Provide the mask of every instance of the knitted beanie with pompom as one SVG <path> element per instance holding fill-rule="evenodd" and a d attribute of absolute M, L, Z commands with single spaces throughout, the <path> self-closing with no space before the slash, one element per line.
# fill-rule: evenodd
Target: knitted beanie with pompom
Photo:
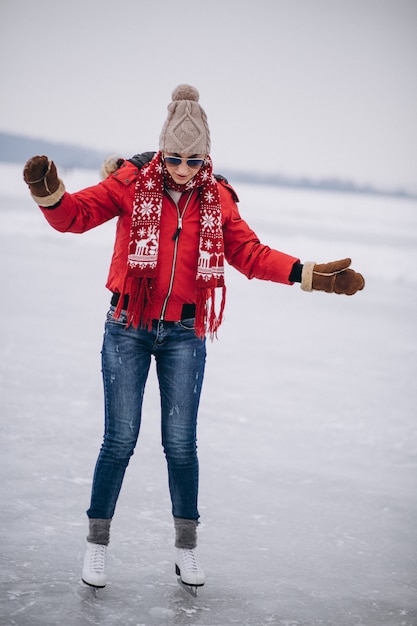
<path fill-rule="evenodd" d="M 208 155 L 210 152 L 210 133 L 205 112 L 199 103 L 199 94 L 198 90 L 190 85 L 182 84 L 175 88 L 172 94 L 172 101 L 168 106 L 168 116 L 163 127 L 160 137 L 159 146 L 161 151 L 177 154 L 192 155 L 197 154 Z"/>

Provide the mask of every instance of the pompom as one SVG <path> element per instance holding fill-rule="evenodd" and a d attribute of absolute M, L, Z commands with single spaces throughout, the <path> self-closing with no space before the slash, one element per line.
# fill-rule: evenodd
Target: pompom
<path fill-rule="evenodd" d="M 186 84 L 181 84 L 175 88 L 172 94 L 172 101 L 188 100 L 198 102 L 199 100 L 199 94 L 198 90 L 194 87 L 190 85 Z"/>

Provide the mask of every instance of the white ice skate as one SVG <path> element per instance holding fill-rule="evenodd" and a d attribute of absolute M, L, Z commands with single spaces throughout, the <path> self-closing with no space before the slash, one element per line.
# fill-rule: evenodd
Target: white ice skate
<path fill-rule="evenodd" d="M 83 562 L 82 579 L 84 583 L 96 588 L 101 588 L 105 587 L 107 580 L 105 569 L 107 546 L 104 545 L 87 542 L 87 544 Z"/>
<path fill-rule="evenodd" d="M 205 584 L 205 575 L 198 561 L 193 549 L 176 548 L 176 561 L 175 563 L 176 573 L 179 577 L 180 582 L 186 587 L 187 587 L 195 594 L 197 593 L 197 589 Z"/>

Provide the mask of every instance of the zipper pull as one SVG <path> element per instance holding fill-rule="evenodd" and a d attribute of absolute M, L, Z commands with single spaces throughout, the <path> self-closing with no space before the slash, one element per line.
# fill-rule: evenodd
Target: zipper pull
<path fill-rule="evenodd" d="M 172 239 L 174 240 L 172 241 L 176 241 L 178 238 L 182 229 L 182 217 L 178 217 L 178 226 L 174 235 Z"/>

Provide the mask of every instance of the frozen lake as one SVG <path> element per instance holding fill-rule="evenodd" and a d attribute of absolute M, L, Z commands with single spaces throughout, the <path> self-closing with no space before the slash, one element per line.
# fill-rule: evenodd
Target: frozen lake
<path fill-rule="evenodd" d="M 0 622 L 1 626 L 160 626 L 417 626 L 417 381 L 417 202 L 391 198 L 311 192 L 237 185 L 241 213 L 265 243 L 306 260 L 324 262 L 349 256 L 366 278 L 366 290 L 351 298 L 320 293 L 306 294 L 298 288 L 247 280 L 227 267 L 228 299 L 225 320 L 217 341 L 210 345 L 199 423 L 199 448 L 201 472 L 199 554 L 208 582 L 194 599 L 178 586 L 174 572 L 173 532 L 164 459 L 159 439 L 159 396 L 153 370 L 145 397 L 143 425 L 137 451 L 129 466 L 113 524 L 108 563 L 108 587 L 96 594 L 80 582 L 92 472 L 102 437 L 101 340 L 109 296 L 104 288 L 114 235 L 114 222 L 82 236 L 59 234 L 52 230 L 28 195 L 18 166 L 0 165 L 0 254 L 3 289 L 0 334 L 1 457 L 1 525 Z M 93 172 L 60 172 L 70 192 L 96 182 L 99 177 Z"/>

